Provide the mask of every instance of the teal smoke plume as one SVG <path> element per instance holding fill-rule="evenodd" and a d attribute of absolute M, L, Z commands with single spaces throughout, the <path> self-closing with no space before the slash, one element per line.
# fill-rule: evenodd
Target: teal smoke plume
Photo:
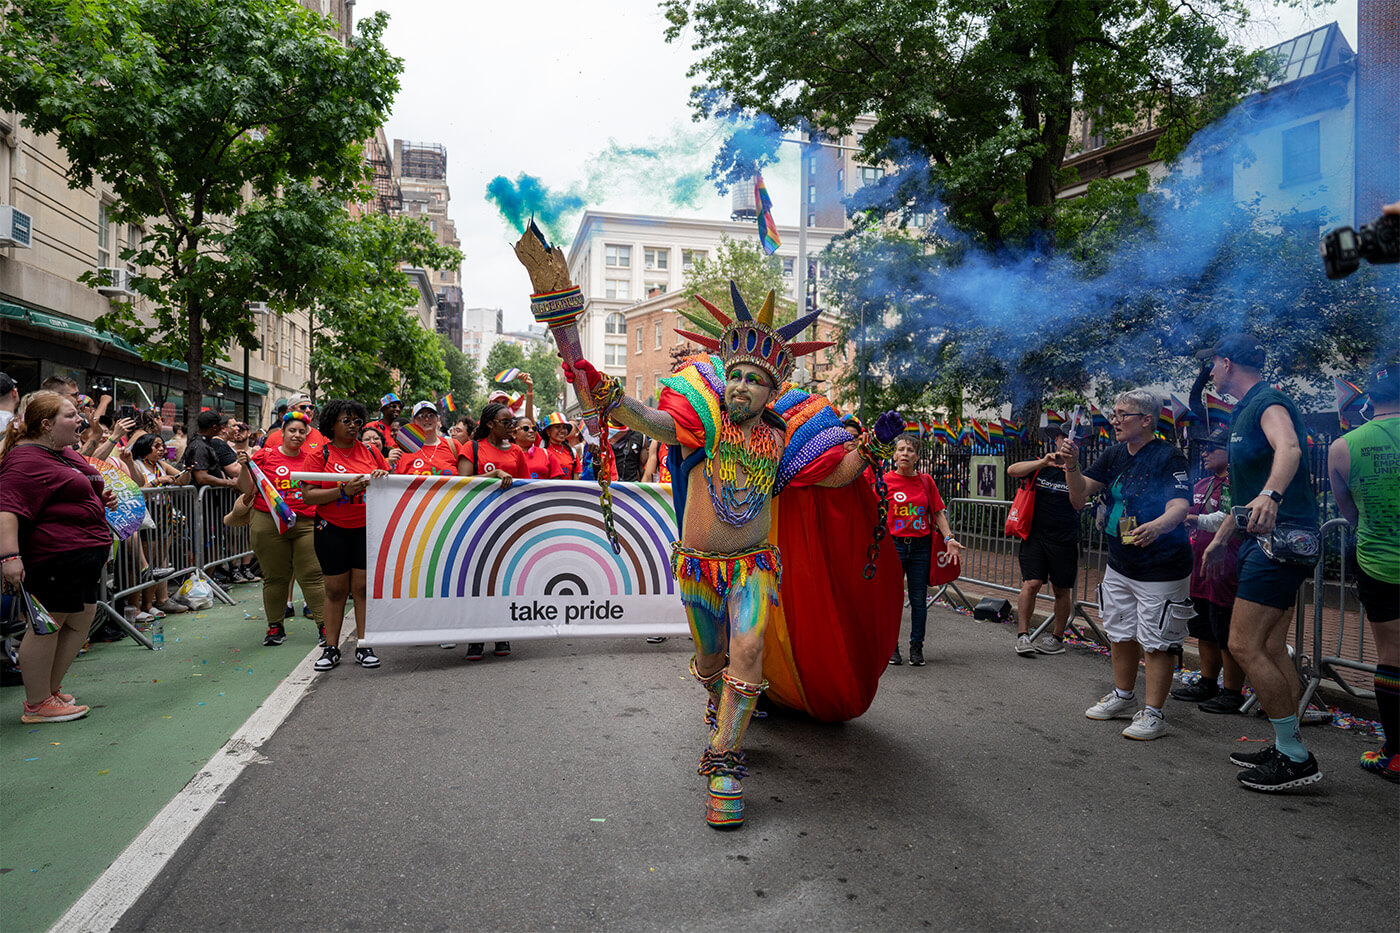
<path fill-rule="evenodd" d="M 556 243 L 567 240 L 567 223 L 586 203 L 584 197 L 574 189 L 564 192 L 553 191 L 538 178 L 522 172 L 512 181 L 504 176 L 497 176 L 487 185 L 486 194 L 488 200 L 495 204 L 504 219 L 519 233 L 524 232 L 529 221 L 533 218 L 540 227 L 547 231 Z"/>

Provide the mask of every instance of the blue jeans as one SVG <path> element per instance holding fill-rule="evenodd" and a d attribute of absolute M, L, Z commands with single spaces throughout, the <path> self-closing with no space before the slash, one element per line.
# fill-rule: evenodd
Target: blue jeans
<path fill-rule="evenodd" d="M 894 541 L 900 557 L 908 588 L 911 620 L 910 645 L 922 645 L 925 636 L 927 613 L 926 599 L 931 560 L 932 534 L 914 537 L 895 536 Z"/>

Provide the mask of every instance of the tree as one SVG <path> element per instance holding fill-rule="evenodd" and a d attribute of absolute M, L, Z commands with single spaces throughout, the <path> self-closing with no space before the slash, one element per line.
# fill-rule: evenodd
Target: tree
<path fill-rule="evenodd" d="M 426 223 L 416 217 L 369 214 L 353 219 L 344 214 L 331 232 L 335 248 L 325 256 L 333 271 L 309 295 L 315 302 L 311 361 L 313 390 L 332 397 L 371 400 L 393 391 L 409 399 L 439 399 L 450 384 L 443 351 L 435 333 L 424 330 L 410 307 L 417 304 L 418 292 L 401 269 L 404 264 L 420 268 L 451 268 L 462 262 L 460 250 L 440 245 Z"/>
<path fill-rule="evenodd" d="M 336 249 L 327 232 L 366 177 L 361 144 L 381 124 L 398 86 L 402 63 L 381 44 L 388 17 L 381 12 L 360 21 L 357 34 L 342 44 L 331 20 L 310 13 L 293 0 L 84 0 L 12 0 L 0 25 L 0 108 L 20 111 L 25 127 L 54 137 L 69 157 L 69 185 L 87 187 L 99 175 L 118 197 L 110 212 L 116 222 L 149 224 L 142 246 L 121 256 L 151 270 L 134 276 L 133 289 L 146 299 L 144 306 L 116 305 L 98 323 L 143 346 L 148 359 L 182 358 L 189 367 L 183 404 L 191 419 L 200 407 L 206 362 L 222 359 L 229 340 L 256 348 L 255 317 L 245 310 L 249 301 L 269 301 L 276 311 L 302 305 L 333 271 L 324 260 Z"/>
<path fill-rule="evenodd" d="M 526 360 L 525 371 L 530 373 L 534 382 L 534 398 L 537 418 L 556 411 L 562 411 L 569 405 L 561 369 L 561 361 L 554 346 L 551 342 L 533 346 Z"/>
<path fill-rule="evenodd" d="M 448 385 L 458 414 L 467 414 L 474 418 L 482 406 L 484 401 L 481 390 L 481 374 L 474 359 L 466 355 L 444 335 L 438 334 L 438 340 L 443 352 L 445 366 L 448 373 Z"/>
<path fill-rule="evenodd" d="M 714 256 L 696 260 L 685 274 L 682 286 L 686 297 L 681 304 L 682 309 L 711 321 L 709 314 L 693 296 L 698 294 L 725 311 L 731 304 L 730 282 L 735 283 L 752 312 L 756 314 L 769 291 L 776 292 L 774 321 L 785 324 L 796 316 L 796 303 L 782 295 L 786 287 L 781 261 L 777 256 L 765 253 L 756 238 L 735 239 L 723 234 Z M 675 326 L 685 329 L 692 329 L 686 321 L 678 318 Z"/>

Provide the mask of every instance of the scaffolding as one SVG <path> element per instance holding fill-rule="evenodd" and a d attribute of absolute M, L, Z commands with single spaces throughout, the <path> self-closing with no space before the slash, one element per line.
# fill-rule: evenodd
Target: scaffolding
<path fill-rule="evenodd" d="M 393 173 L 391 155 L 383 150 L 376 139 L 371 138 L 366 149 L 367 162 L 370 166 L 373 174 L 372 181 L 374 196 L 371 207 L 374 212 L 386 215 L 402 212 L 402 197 L 399 184 Z"/>
<path fill-rule="evenodd" d="M 446 180 L 447 152 L 445 145 L 437 143 L 408 142 L 396 140 L 395 144 L 399 157 L 399 175 L 405 178 L 433 179 Z"/>

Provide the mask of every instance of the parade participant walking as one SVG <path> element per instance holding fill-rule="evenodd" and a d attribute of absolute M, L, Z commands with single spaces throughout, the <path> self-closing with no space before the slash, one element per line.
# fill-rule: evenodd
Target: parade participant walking
<path fill-rule="evenodd" d="M 1173 698 L 1188 702 L 1198 702 L 1200 710 L 1211 713 L 1237 713 L 1243 704 L 1244 672 L 1229 651 L 1230 622 L 1237 586 L 1236 562 L 1241 539 L 1233 538 L 1230 545 L 1235 553 L 1223 564 L 1221 574 L 1212 578 L 1204 572 L 1202 557 L 1222 522 L 1227 520 L 1231 505 L 1228 452 L 1230 428 L 1222 425 L 1211 432 L 1203 443 L 1203 462 L 1208 474 L 1196 483 L 1186 521 L 1190 534 L 1193 559 L 1191 593 L 1196 615 L 1189 624 L 1188 633 L 1197 639 L 1201 666 L 1200 679 L 1194 684 L 1180 687 L 1170 692 Z M 1223 673 L 1223 690 L 1216 683 Z"/>
<path fill-rule="evenodd" d="M 307 454 L 305 460 L 313 472 L 348 474 L 345 481 L 310 483 L 303 493 L 304 502 L 317 507 L 313 546 L 322 571 L 324 590 L 323 610 L 326 644 L 321 657 L 315 663 L 316 671 L 328 671 L 339 665 L 341 656 L 339 646 L 346 600 L 353 593 L 357 640 L 365 638 L 367 544 L 364 493 L 371 479 L 388 475 L 388 463 L 378 451 L 357 442 L 368 412 L 359 402 L 336 399 L 327 404 L 320 418 L 320 432 L 331 439 L 316 454 Z M 366 668 L 378 667 L 381 661 L 370 646 L 356 645 L 355 663 Z"/>
<path fill-rule="evenodd" d="M 423 400 L 416 403 L 412 410 L 412 422 L 423 435 L 424 439 L 420 449 L 412 452 L 404 449 L 394 468 L 394 472 L 403 475 L 458 475 L 458 467 L 463 454 L 456 442 L 449 437 L 440 437 L 440 415 L 432 401 Z"/>
<path fill-rule="evenodd" d="M 1137 710 L 1122 736 L 1143 741 L 1159 738 L 1166 732 L 1164 708 L 1175 667 L 1173 650 L 1181 644 L 1194 611 L 1190 600 L 1191 553 L 1183 523 L 1189 507 L 1188 463 L 1178 449 L 1154 437 L 1154 429 L 1162 404 L 1159 396 L 1147 389 L 1134 389 L 1117 397 L 1110 420 L 1115 426 L 1117 443 L 1104 451 L 1090 468 L 1080 472 L 1077 445 L 1066 437 L 1059 446 L 1073 509 L 1083 509 L 1088 497 L 1103 490 L 1109 510 L 1105 532 L 1109 541 L 1108 566 L 1100 586 L 1102 621 L 1109 638 L 1115 688 L 1084 712 L 1088 719 L 1109 720 Z M 1146 706 L 1138 711 L 1135 692 L 1139 661 L 1146 654 Z"/>
<path fill-rule="evenodd" d="M 294 410 L 285 416 L 281 428 L 282 442 L 275 447 L 265 446 L 251 453 L 239 452 L 240 462 L 245 468 L 239 477 L 239 489 L 254 496 L 250 527 L 252 547 L 262 569 L 262 597 L 268 626 L 264 646 L 277 646 L 285 643 L 284 606 L 288 604 L 293 578 L 299 586 L 322 641 L 326 638 L 323 618 L 324 590 L 322 568 L 317 557 L 314 534 L 316 507 L 306 501 L 300 484 L 289 477 L 296 472 L 319 472 L 317 463 L 309 459 L 303 445 L 310 429 L 309 417 Z M 297 517 L 292 525 L 282 531 L 246 465 L 251 461 L 260 470 Z"/>
<path fill-rule="evenodd" d="M 1340 515 L 1356 527 L 1356 568 L 1358 593 L 1376 642 L 1378 662 L 1373 682 L 1383 734 L 1382 747 L 1362 753 L 1360 767 L 1393 781 L 1400 780 L 1400 367 L 1394 358 L 1375 369 L 1368 392 L 1374 413 L 1371 420 L 1334 441 L 1329 451 L 1328 471 Z"/>
<path fill-rule="evenodd" d="M 0 573 L 7 588 L 23 587 L 50 613 L 57 628 L 44 634 L 31 627 L 20 642 L 18 656 L 25 692 L 21 721 L 30 724 L 71 721 L 87 715 L 90 707 L 76 704 L 72 695 L 61 692 L 61 681 L 86 641 L 95 614 L 99 584 L 113 539 L 103 509 L 112 500 L 98 471 L 73 450 L 81 435 L 78 409 L 70 399 L 57 393 L 42 391 L 28 395 L 0 441 Z"/>
<path fill-rule="evenodd" d="M 1209 352 L 1216 390 L 1238 399 L 1232 417 L 1229 459 L 1233 505 L 1249 509 L 1247 538 L 1239 550 L 1237 595 L 1232 612 L 1229 650 L 1242 667 L 1277 733 L 1274 744 L 1257 753 L 1234 752 L 1230 760 L 1244 769 L 1236 778 L 1248 789 L 1263 791 L 1289 790 L 1321 780 L 1322 773 L 1301 740 L 1298 713 L 1301 685 L 1287 650 L 1286 638 L 1292 608 L 1302 581 L 1312 576 L 1312 563 L 1288 559 L 1288 538 L 1300 534 L 1311 543 L 1314 562 L 1317 551 L 1318 512 L 1306 469 L 1300 469 L 1305 431 L 1297 406 L 1279 390 L 1264 383 L 1260 371 L 1265 363 L 1265 349 L 1258 339 L 1246 334 L 1228 335 Z M 1229 559 L 1229 540 L 1241 531 L 1236 522 L 1226 521 L 1202 555 L 1207 574 L 1216 575 Z M 1261 543 L 1262 536 L 1270 536 L 1271 559 Z M 1280 537 L 1269 535 L 1281 524 Z"/>
<path fill-rule="evenodd" d="M 1080 529 L 1079 511 L 1071 502 L 1062 453 L 1052 448 L 1040 459 L 1023 461 L 1007 466 L 1007 476 L 1014 479 L 1028 478 L 1034 495 L 1030 532 L 1019 546 L 1018 559 L 1022 582 L 1018 597 L 1018 632 L 1014 650 L 1019 655 L 1057 655 L 1065 652 L 1063 638 L 1073 607 L 1073 589 L 1077 578 Z M 1037 597 L 1048 579 L 1054 596 L 1052 634 L 1032 641 L 1029 628 L 1034 615 Z M 1063 428 L 1055 426 L 1051 437 L 1065 437 Z"/>
<path fill-rule="evenodd" d="M 617 472 L 616 480 L 630 482 L 642 481 L 642 472 L 645 460 L 645 450 L 648 439 L 640 432 L 632 429 L 619 422 L 614 421 L 621 430 L 612 435 L 609 440 Z"/>
<path fill-rule="evenodd" d="M 306 416 L 310 427 L 306 439 L 302 445 L 303 453 L 309 456 L 318 453 L 321 447 L 327 442 L 327 438 L 317 426 L 315 417 L 316 406 L 307 395 L 292 396 L 288 403 L 288 412 L 299 412 Z M 279 426 L 269 433 L 262 446 L 279 446 L 282 442 L 282 428 Z"/>
<path fill-rule="evenodd" d="M 556 412 L 548 416 L 541 431 L 542 443 L 561 471 L 562 479 L 578 479 L 581 471 L 580 459 L 567 439 L 572 430 L 572 425 L 562 413 Z"/>
<path fill-rule="evenodd" d="M 868 463 L 884 460 L 903 422 L 894 412 L 883 416 L 869 440 L 880 437 L 879 446 L 850 444 L 833 409 L 816 398 L 794 391 L 792 400 L 810 420 L 811 440 L 831 438 L 828 444 L 788 445 L 791 428 L 773 406 L 798 357 L 828 344 L 789 342 L 815 319 L 815 313 L 779 328 L 774 325 L 772 292 L 755 318 L 731 283 L 734 320 L 706 302 L 705 306 L 724 329 L 700 318 L 689 318 L 710 336 L 679 332 L 723 357 L 694 357 L 664 380 L 659 409 L 627 397 L 621 385 L 582 359 L 576 364 L 590 386 L 599 415 L 681 449 L 686 472 L 676 482 L 681 539 L 673 545 L 673 569 L 696 647 L 690 673 L 708 690 L 707 718 L 714 728 L 698 769 L 709 781 L 706 822 L 714 828 L 736 828 L 744 819 L 741 780 L 747 773 L 741 742 L 757 701 L 768 685 L 763 676 L 764 631 L 781 606 L 779 552 L 769 541 L 772 518 L 771 498 L 798 477 L 813 485 L 842 486 L 859 477 Z M 823 573 L 840 573 L 842 568 L 824 567 Z M 574 373 L 566 367 L 565 378 L 572 384 Z"/>
<path fill-rule="evenodd" d="M 905 575 L 911 618 L 909 656 L 911 666 L 924 666 L 923 646 L 926 632 L 927 608 L 926 596 L 932 556 L 933 530 L 935 526 L 948 543 L 951 560 L 960 563 L 963 547 L 952 534 L 944 502 L 931 476 L 918 470 L 919 442 L 916 436 L 905 433 L 895 438 L 893 456 L 894 470 L 885 473 L 884 479 L 889 491 L 890 504 L 887 515 L 887 530 L 894 540 Z M 903 664 L 897 646 L 889 661 L 891 665 Z"/>
<path fill-rule="evenodd" d="M 482 411 L 480 421 L 471 441 L 463 447 L 459 468 L 460 475 L 498 478 L 502 489 L 509 488 L 515 478 L 528 478 L 529 470 L 524 451 L 513 441 L 516 419 L 505 404 L 490 403 Z M 469 643 L 466 656 L 468 661 L 480 661 L 484 655 L 484 643 Z M 510 655 L 511 647 L 509 641 L 499 641 L 494 644 L 493 654 L 502 657 Z"/>
<path fill-rule="evenodd" d="M 525 455 L 527 479 L 559 479 L 564 477 L 561 467 L 540 442 L 536 426 L 527 416 L 515 419 L 514 442 Z"/>
<path fill-rule="evenodd" d="M 389 450 L 397 449 L 398 445 L 394 435 L 394 423 L 399 417 L 403 404 L 395 393 L 391 392 L 381 397 L 380 404 L 380 416 L 378 420 L 372 421 L 365 425 L 365 431 L 375 430 L 383 440 L 384 446 Z"/>

